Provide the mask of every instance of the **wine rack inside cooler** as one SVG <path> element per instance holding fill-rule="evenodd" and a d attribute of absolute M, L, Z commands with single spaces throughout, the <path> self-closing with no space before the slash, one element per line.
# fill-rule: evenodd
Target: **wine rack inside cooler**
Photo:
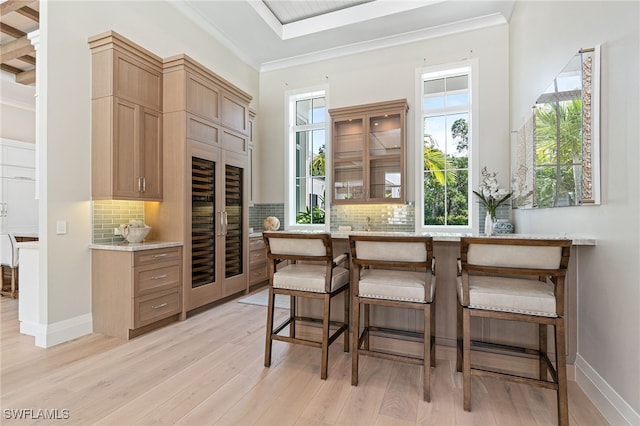
<path fill-rule="evenodd" d="M 215 162 L 199 158 L 193 156 L 192 161 L 192 234 L 191 256 L 192 262 L 192 289 L 215 281 L 215 205 Z"/>
<path fill-rule="evenodd" d="M 225 278 L 229 278 L 243 273 L 244 268 L 242 255 L 243 251 L 242 219 L 243 215 L 243 169 L 232 165 L 226 165 L 225 170 L 225 274 Z"/>

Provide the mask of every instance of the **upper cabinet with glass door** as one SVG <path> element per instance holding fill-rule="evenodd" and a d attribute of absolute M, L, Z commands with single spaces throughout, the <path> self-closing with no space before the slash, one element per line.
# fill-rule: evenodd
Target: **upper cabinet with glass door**
<path fill-rule="evenodd" d="M 405 126 L 408 107 L 406 99 L 329 110 L 332 119 L 333 187 L 333 204 L 379 203 L 403 203 L 405 199 L 405 145 L 406 135 Z"/>

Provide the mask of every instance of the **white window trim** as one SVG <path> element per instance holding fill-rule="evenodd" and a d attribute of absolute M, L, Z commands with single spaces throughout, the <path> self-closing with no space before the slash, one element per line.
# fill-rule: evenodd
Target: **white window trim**
<path fill-rule="evenodd" d="M 329 170 L 331 166 L 329 161 L 331 157 L 331 134 L 330 117 L 328 113 L 329 105 L 329 85 L 320 85 L 309 87 L 285 91 L 284 96 L 284 108 L 285 116 L 283 133 L 285 136 L 285 173 L 284 192 L 285 196 L 284 207 L 284 211 L 285 229 L 290 230 L 323 230 L 328 231 L 330 228 L 330 199 L 328 191 L 332 188 Z M 301 99 L 322 94 L 324 94 L 325 102 L 325 152 L 327 163 L 326 162 L 325 191 L 325 221 L 324 225 L 303 224 L 298 224 L 294 221 L 296 217 L 295 200 L 291 197 L 295 197 L 295 193 L 291 190 L 291 183 L 295 178 L 295 156 L 291 152 L 291 141 L 295 138 L 294 129 L 291 123 L 295 122 L 295 108 L 291 108 L 291 103 Z"/>
<path fill-rule="evenodd" d="M 417 232 L 442 233 L 470 233 L 477 234 L 479 230 L 479 206 L 471 190 L 477 187 L 479 170 L 479 104 L 478 100 L 479 86 L 479 69 L 477 57 L 464 61 L 426 67 L 417 68 L 415 72 L 416 90 L 414 120 L 416 137 L 414 151 L 416 176 L 415 189 L 415 228 Z M 471 68 L 471 75 L 469 95 L 471 106 L 471 116 L 469 133 L 471 142 L 469 149 L 469 218 L 470 226 L 451 225 L 439 226 L 424 226 L 423 159 L 422 101 L 423 97 L 422 75 L 426 73 L 452 71 L 463 67 Z"/>

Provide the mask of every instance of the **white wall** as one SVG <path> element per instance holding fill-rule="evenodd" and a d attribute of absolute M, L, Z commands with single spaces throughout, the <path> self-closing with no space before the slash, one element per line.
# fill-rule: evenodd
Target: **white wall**
<path fill-rule="evenodd" d="M 284 166 L 286 135 L 284 131 L 285 115 L 285 92 L 325 84 L 329 86 L 329 108 L 334 108 L 404 98 L 408 99 L 409 107 L 407 131 L 408 200 L 414 200 L 414 183 L 418 176 L 415 165 L 415 144 L 422 139 L 415 131 L 415 116 L 421 105 L 415 105 L 416 93 L 416 70 L 420 68 L 477 58 L 479 67 L 479 101 L 480 105 L 479 134 L 480 164 L 498 172 L 501 183 L 508 185 L 509 175 L 508 76 L 508 26 L 504 24 L 484 29 L 328 60 L 301 66 L 260 73 L 260 90 L 258 156 L 261 167 L 257 203 L 282 203 L 285 197 Z"/>
<path fill-rule="evenodd" d="M 0 137 L 25 142 L 35 143 L 35 101 L 34 99 L 35 87 L 15 83 L 6 79 L 11 77 L 3 75 L 0 81 Z"/>
<path fill-rule="evenodd" d="M 91 242 L 90 209 L 91 190 L 90 185 L 91 164 L 90 147 L 90 52 L 86 40 L 91 36 L 112 29 L 161 57 L 185 53 L 256 98 L 258 94 L 258 73 L 202 30 L 182 16 L 173 6 L 166 2 L 130 1 L 56 1 L 41 3 L 41 48 L 46 71 L 43 84 L 47 91 L 40 96 L 47 114 L 41 121 L 46 149 L 41 152 L 47 164 L 43 171 L 43 212 L 41 218 L 41 269 L 40 280 L 47 290 L 46 323 L 63 327 L 75 318 L 84 318 L 91 313 L 90 284 L 90 252 L 87 245 Z M 68 235 L 55 235 L 56 220 L 68 220 Z"/>
<path fill-rule="evenodd" d="M 639 100 L 640 2 L 517 2 L 510 24 L 511 106 L 511 130 L 518 129 L 538 96 L 579 49 L 602 44 L 601 135 L 602 205 L 521 211 L 515 213 L 516 228 L 521 232 L 586 234 L 597 238 L 597 247 L 579 249 L 578 320 L 578 356 L 576 363 L 578 381 L 585 390 L 594 389 L 590 395 L 613 423 L 621 423 L 620 414 L 633 424 L 640 424 L 640 312 L 637 305 L 640 300 L 639 203 Z"/>

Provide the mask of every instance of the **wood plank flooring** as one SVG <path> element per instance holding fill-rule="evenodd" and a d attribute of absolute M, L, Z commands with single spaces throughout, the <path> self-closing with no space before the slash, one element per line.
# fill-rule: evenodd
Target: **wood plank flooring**
<path fill-rule="evenodd" d="M 437 367 L 432 372 L 432 403 L 422 401 L 421 367 L 366 357 L 361 357 L 359 386 L 350 386 L 350 354 L 342 352 L 342 344 L 338 341 L 330 348 L 328 380 L 320 380 L 320 353 L 318 349 L 275 342 L 271 369 L 263 366 L 266 308 L 231 301 L 177 323 L 136 338 L 128 342 L 93 334 L 48 349 L 36 348 L 32 337 L 20 334 L 17 318 L 17 300 L 1 297 L 1 424 L 119 425 L 173 424 L 186 425 L 464 425 L 553 425 L 557 421 L 554 391 L 474 377 L 472 387 L 472 412 L 464 412 L 462 406 L 462 374 L 455 372 L 455 352 L 453 348 L 437 346 Z M 572 425 L 599 425 L 608 423 L 574 382 L 569 382 L 570 421 Z M 26 419 L 15 419 L 21 413 Z"/>

